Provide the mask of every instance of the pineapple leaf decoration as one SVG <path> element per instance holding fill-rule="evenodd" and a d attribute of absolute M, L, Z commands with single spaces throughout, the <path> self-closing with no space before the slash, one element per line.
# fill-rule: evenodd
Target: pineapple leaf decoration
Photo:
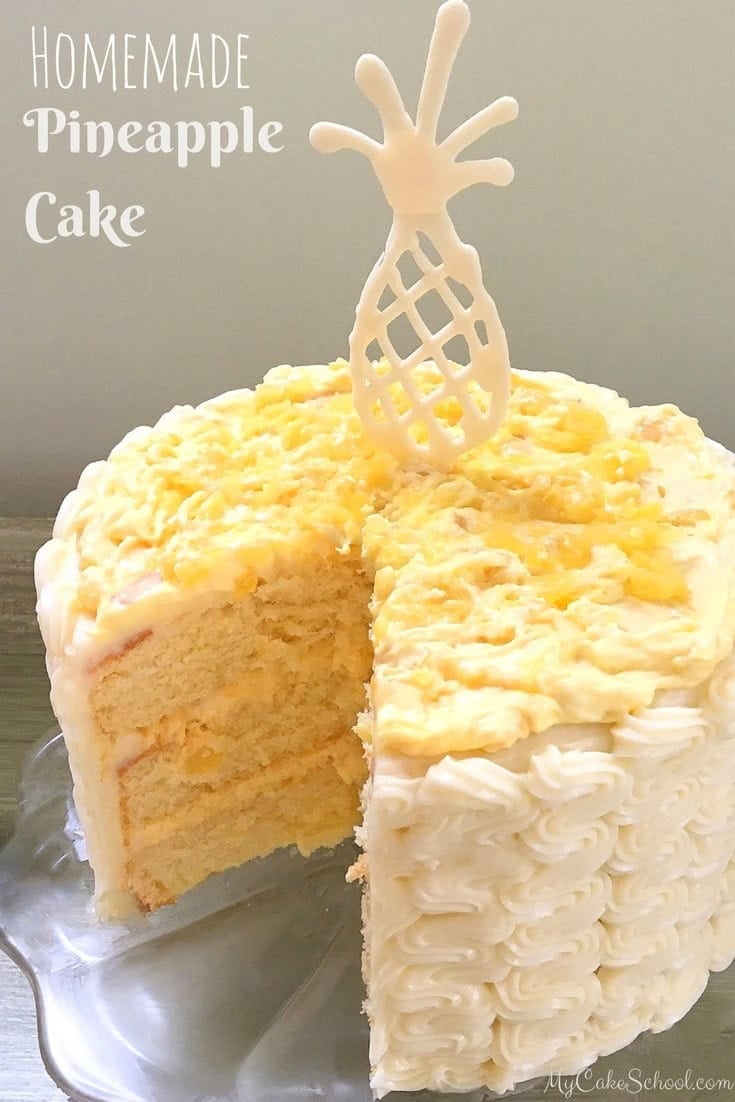
<path fill-rule="evenodd" d="M 507 184 L 513 179 L 513 167 L 503 158 L 457 161 L 458 156 L 489 130 L 516 119 L 519 105 L 510 97 L 501 97 L 468 119 L 439 143 L 436 134 L 452 67 L 471 20 L 465 0 L 448 0 L 439 7 L 428 53 L 415 122 L 410 118 L 390 71 L 376 55 L 361 55 L 355 69 L 356 84 L 378 111 L 383 127 L 383 143 L 349 127 L 324 121 L 312 127 L 310 138 L 317 151 L 332 152 L 345 149 L 360 152 L 371 162 L 394 215 L 385 249 L 367 280 L 358 305 L 349 344 L 354 403 L 369 437 L 403 461 L 419 460 L 447 470 L 458 455 L 493 435 L 505 416 L 510 388 L 510 365 L 505 335 L 493 300 L 484 287 L 477 251 L 459 239 L 446 208 L 447 200 L 476 183 Z"/>

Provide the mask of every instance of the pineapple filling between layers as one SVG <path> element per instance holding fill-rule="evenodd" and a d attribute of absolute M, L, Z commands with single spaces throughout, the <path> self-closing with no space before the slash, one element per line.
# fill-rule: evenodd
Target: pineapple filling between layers
<path fill-rule="evenodd" d="M 111 761 L 118 757 L 121 743 L 128 751 L 117 770 L 127 890 L 147 909 L 169 902 L 211 873 L 295 842 L 305 854 L 319 846 L 335 844 L 351 833 L 356 820 L 360 788 L 366 772 L 361 746 L 351 731 L 370 669 L 367 617 L 368 583 L 355 560 L 301 564 L 299 572 L 260 585 L 254 595 L 190 613 L 103 664 L 93 697 L 98 727 L 109 742 Z M 130 734 L 130 712 L 139 723 Z"/>

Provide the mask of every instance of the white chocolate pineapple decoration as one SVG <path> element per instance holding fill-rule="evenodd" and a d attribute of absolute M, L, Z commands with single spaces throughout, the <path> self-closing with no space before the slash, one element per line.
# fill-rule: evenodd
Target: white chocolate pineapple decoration
<path fill-rule="evenodd" d="M 474 183 L 509 184 L 514 176 L 512 166 L 503 158 L 457 161 L 457 156 L 489 130 L 517 118 L 517 101 L 503 96 L 467 120 L 439 144 L 435 134 L 454 60 L 469 26 L 469 10 L 464 0 L 446 0 L 438 11 L 429 49 L 415 123 L 409 116 L 391 73 L 376 55 L 361 56 L 354 73 L 359 88 L 378 110 L 384 129 L 383 144 L 350 127 L 320 122 L 311 129 L 311 144 L 323 153 L 346 149 L 364 154 L 373 166 L 394 215 L 386 247 L 366 283 L 359 302 L 349 344 L 354 404 L 370 437 L 403 460 L 418 459 L 446 469 L 458 455 L 493 435 L 505 416 L 510 388 L 510 365 L 505 335 L 494 302 L 484 287 L 477 251 L 459 239 L 446 207 L 449 199 Z M 393 334 L 401 327 L 409 332 L 409 352 L 400 356 Z M 432 298 L 445 320 L 432 327 L 425 319 Z M 453 349 L 460 344 L 467 364 L 458 363 Z M 370 350 L 379 352 L 373 362 Z"/>

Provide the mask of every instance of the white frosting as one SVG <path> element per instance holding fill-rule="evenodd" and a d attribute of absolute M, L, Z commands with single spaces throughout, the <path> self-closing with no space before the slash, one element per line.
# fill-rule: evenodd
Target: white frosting
<path fill-rule="evenodd" d="M 93 489 L 104 465 L 98 462 L 88 465 L 82 473 L 77 489 L 68 494 L 62 503 L 54 525 L 52 539 L 38 550 L 34 567 L 38 618 L 46 649 L 46 663 L 51 685 L 50 699 L 55 713 L 62 723 L 74 784 L 74 802 L 84 826 L 87 854 L 95 870 L 95 904 L 100 916 L 133 909 L 132 900 L 125 895 L 121 904 L 119 887 L 124 857 L 118 793 L 115 772 L 104 759 L 102 743 L 94 737 L 95 729 L 87 692 L 90 659 L 103 657 L 94 649 L 94 623 L 91 617 L 80 615 L 76 607 L 76 595 L 79 583 L 79 564 L 75 545 L 65 540 L 70 518 L 75 516 L 82 495 Z"/>
<path fill-rule="evenodd" d="M 379 1098 L 391 1090 L 468 1090 L 484 1085 L 500 1091 L 550 1071 L 572 1073 L 627 1044 L 642 1031 L 666 1029 L 684 1014 L 704 990 L 710 969 L 724 969 L 735 956 L 735 739 L 735 657 L 723 662 L 703 689 L 667 696 L 616 726 L 555 727 L 496 755 L 420 759 L 374 753 L 361 840 L 367 855 L 366 959 L 373 1087 Z"/>

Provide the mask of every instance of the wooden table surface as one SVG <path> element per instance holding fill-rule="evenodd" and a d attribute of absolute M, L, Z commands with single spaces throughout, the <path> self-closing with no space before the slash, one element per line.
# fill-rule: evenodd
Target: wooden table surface
<path fill-rule="evenodd" d="M 48 701 L 48 684 L 43 657 L 43 649 L 34 614 L 33 559 L 36 549 L 49 537 L 52 521 L 48 519 L 0 519 L 0 847 L 4 844 L 12 828 L 16 805 L 16 785 L 21 762 L 30 744 L 42 736 L 55 723 Z M 65 1097 L 48 1076 L 40 1058 L 37 1041 L 34 1004 L 29 984 L 18 968 L 0 951 L 0 1102 L 62 1102 Z"/>

